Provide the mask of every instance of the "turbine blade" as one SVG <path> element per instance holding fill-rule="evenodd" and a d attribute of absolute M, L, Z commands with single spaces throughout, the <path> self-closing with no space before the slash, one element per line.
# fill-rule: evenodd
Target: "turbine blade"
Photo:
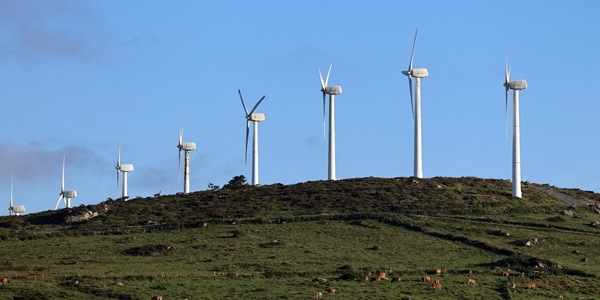
<path fill-rule="evenodd" d="M 326 94 L 327 93 L 323 92 L 323 126 L 324 138 L 326 138 L 326 117 L 325 113 L 326 107 Z"/>
<path fill-rule="evenodd" d="M 11 184 L 10 201 L 10 207 L 12 210 L 13 204 L 13 186 L 14 176 L 14 172 L 11 176 Z"/>
<path fill-rule="evenodd" d="M 118 167 L 120 167 L 120 160 L 121 144 L 121 139 L 120 137 L 118 152 L 117 168 Z"/>
<path fill-rule="evenodd" d="M 322 90 L 326 89 L 324 88 L 326 87 L 324 82 L 322 76 L 320 69 L 319 68 L 319 72 L 321 84 Z"/>
<path fill-rule="evenodd" d="M 116 180 L 117 180 L 116 188 L 117 194 L 116 194 L 117 196 L 117 200 L 119 197 L 119 182 L 120 176 L 119 172 L 120 173 L 119 169 L 117 169 L 117 176 Z"/>
<path fill-rule="evenodd" d="M 325 86 L 327 87 L 328 85 L 328 81 L 330 73 L 332 66 L 332 64 L 330 64 L 330 68 L 329 68 L 325 82 Z"/>
<path fill-rule="evenodd" d="M 253 108 L 248 115 L 248 116 L 252 115 L 261 102 L 263 101 L 266 96 L 263 96 L 257 103 Z"/>
<path fill-rule="evenodd" d="M 412 66 L 413 62 L 414 53 L 416 42 L 418 32 L 418 28 L 417 28 L 414 39 L 413 46 L 412 50 L 411 57 L 409 64 L 408 70 L 409 74 L 412 70 Z"/>
<path fill-rule="evenodd" d="M 507 85 L 509 82 L 509 75 L 508 62 L 508 58 L 506 53 L 505 64 L 505 84 Z"/>
<path fill-rule="evenodd" d="M 178 147 L 181 147 L 182 145 L 182 144 L 183 128 L 181 126 L 180 124 L 179 137 L 179 142 Z"/>
<path fill-rule="evenodd" d="M 247 121 L 246 132 L 245 155 L 245 165 L 247 165 L 247 157 L 248 145 L 249 129 L 250 125 L 250 121 L 248 119 Z"/>
<path fill-rule="evenodd" d="M 57 210 L 61 200 L 63 199 L 63 197 L 62 192 L 59 198 L 55 207 L 55 210 Z"/>
<path fill-rule="evenodd" d="M 508 55 L 506 52 L 505 63 L 505 84 L 504 82 L 505 89 L 505 111 L 506 109 L 505 116 L 505 134 L 507 140 L 508 138 L 508 104 L 509 92 L 510 86 L 509 88 L 510 78 L 510 70 L 508 66 Z"/>
<path fill-rule="evenodd" d="M 505 89 L 506 91 L 506 102 L 505 100 L 506 109 L 505 120 L 506 118 L 505 125 L 506 129 L 505 130 L 506 140 L 508 137 L 508 105 L 509 89 L 508 84 Z"/>
<path fill-rule="evenodd" d="M 238 89 L 238 92 L 240 96 L 241 101 L 243 105 L 243 106 L 246 116 L 250 115 L 249 114 L 244 102 L 240 89 Z"/>
<path fill-rule="evenodd" d="M 64 181 L 65 165 L 65 161 L 66 155 L 64 155 L 63 158 L 63 165 L 62 172 L 61 189 L 61 193 L 65 192 L 64 191 Z"/>
<path fill-rule="evenodd" d="M 180 175 L 181 167 L 181 146 L 179 149 L 179 154 L 178 171 L 178 182 L 180 185 L 180 181 L 181 173 Z"/>
<path fill-rule="evenodd" d="M 415 117 L 414 108 L 413 100 L 412 85 L 412 77 L 409 72 L 408 78 L 409 84 L 410 95 L 411 105 L 411 112 L 414 120 Z"/>

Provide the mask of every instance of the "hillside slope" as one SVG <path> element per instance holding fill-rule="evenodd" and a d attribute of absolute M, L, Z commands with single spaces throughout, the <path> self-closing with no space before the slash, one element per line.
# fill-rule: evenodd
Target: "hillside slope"
<path fill-rule="evenodd" d="M 93 205 L 27 215 L 0 218 L 0 276 L 7 276 L 10 282 L 0 287 L 4 299 L 149 299 L 154 295 L 163 295 L 165 299 L 308 299 L 316 292 L 337 288 L 336 296 L 345 299 L 381 298 L 392 299 L 545 299 L 559 295 L 590 298 L 600 293 L 598 258 L 600 254 L 600 231 L 591 223 L 600 218 L 593 209 L 600 196 L 592 192 L 533 184 L 523 185 L 524 199 L 510 197 L 511 183 L 505 180 L 439 177 L 427 179 L 403 178 L 365 178 L 255 187 L 242 185 L 217 190 L 120 201 L 109 200 Z M 364 280 L 367 272 L 386 272 L 390 280 L 378 283 Z M 419 282 L 426 274 L 442 282 L 443 290 L 435 290 L 427 283 Z M 564 202 L 565 198 L 589 204 L 575 207 Z M 97 215 L 86 221 L 72 222 L 76 217 Z M 477 286 L 466 286 L 467 277 L 476 280 Z M 526 288 L 533 281 L 539 287 L 533 291 Z M 392 277 L 402 277 L 401 283 L 390 283 Z M 502 269 L 511 272 L 509 277 L 500 276 Z M 434 269 L 440 269 L 443 275 L 435 275 Z M 321 284 L 317 278 L 328 280 Z"/>

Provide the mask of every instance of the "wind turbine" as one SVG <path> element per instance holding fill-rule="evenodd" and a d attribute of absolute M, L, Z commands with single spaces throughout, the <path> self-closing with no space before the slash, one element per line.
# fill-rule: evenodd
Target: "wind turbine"
<path fill-rule="evenodd" d="M 420 83 L 420 79 L 428 76 L 428 70 L 425 68 L 412 68 L 414 53 L 418 31 L 417 28 L 415 35 L 408 71 L 402 71 L 402 74 L 408 76 L 409 87 L 411 100 L 411 111 L 415 122 L 414 135 L 414 176 L 418 178 L 423 178 L 422 163 L 422 148 L 421 125 L 421 102 Z M 415 78 L 415 95 L 414 108 L 413 105 L 412 79 Z"/>
<path fill-rule="evenodd" d="M 266 96 L 264 96 L 260 99 L 249 113 L 246 107 L 240 90 L 238 88 L 238 91 L 246 116 L 245 116 L 247 120 L 246 125 L 246 145 L 245 156 L 246 154 L 245 163 L 247 164 L 248 137 L 249 135 L 250 122 L 253 122 L 253 149 L 252 172 L 252 185 L 259 185 L 258 160 L 258 123 L 264 121 L 265 117 L 263 113 L 253 113 L 256 109 Z"/>
<path fill-rule="evenodd" d="M 341 86 L 328 86 L 328 81 L 330 73 L 332 66 L 331 64 L 325 80 L 324 82 L 322 76 L 320 69 L 319 68 L 319 72 L 321 83 L 321 91 L 323 94 L 323 115 L 324 137 L 325 135 L 325 117 L 326 95 L 329 95 L 329 144 L 328 161 L 328 180 L 336 180 L 336 169 L 335 146 L 335 115 L 334 96 L 342 93 L 342 89 Z"/>
<path fill-rule="evenodd" d="M 127 173 L 132 171 L 135 169 L 134 168 L 133 164 L 121 164 L 120 161 L 121 143 L 121 139 L 119 142 L 118 158 L 116 167 L 117 173 L 117 194 L 118 196 L 119 184 L 119 178 L 120 172 L 123 172 L 123 178 L 122 195 L 122 199 L 126 200 L 128 197 L 128 192 L 127 187 L 128 189 L 127 180 Z"/>
<path fill-rule="evenodd" d="M 527 88 L 527 82 L 523 79 L 510 81 L 510 70 L 508 66 L 508 59 L 506 55 L 505 76 L 505 83 L 504 83 L 506 98 L 506 127 L 508 127 L 508 107 L 509 89 L 513 89 L 513 128 L 512 175 L 512 196 L 520 198 L 522 197 L 521 188 L 521 176 L 520 153 L 520 127 L 519 104 L 519 91 Z"/>
<path fill-rule="evenodd" d="M 25 212 L 25 207 L 21 205 L 22 206 L 13 206 L 13 187 L 14 175 L 12 175 L 11 178 L 11 187 L 10 198 L 9 215 L 12 215 L 13 213 L 18 216 L 21 213 Z"/>
<path fill-rule="evenodd" d="M 64 179 L 65 161 L 66 155 L 64 155 L 63 158 L 62 180 L 61 183 L 61 193 L 56 205 L 55 210 L 59 208 L 58 207 L 60 203 L 60 201 L 64 199 L 66 206 L 66 208 L 71 208 L 71 199 L 77 197 L 77 193 L 76 190 L 69 190 L 65 191 L 64 188 Z"/>
<path fill-rule="evenodd" d="M 195 150 L 196 150 L 196 145 L 194 142 L 190 142 L 182 143 L 183 130 L 180 126 L 179 137 L 179 142 L 177 146 L 179 150 L 179 161 L 178 176 L 180 176 L 181 164 L 181 150 L 185 151 L 184 170 L 184 193 L 189 193 L 189 152 Z"/>

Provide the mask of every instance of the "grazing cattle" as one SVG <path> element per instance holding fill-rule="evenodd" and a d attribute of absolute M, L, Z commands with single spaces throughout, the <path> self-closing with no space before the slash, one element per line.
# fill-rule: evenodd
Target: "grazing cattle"
<path fill-rule="evenodd" d="M 382 280 L 387 280 L 386 275 L 386 273 L 380 273 L 376 276 L 375 281 L 377 281 L 378 282 Z"/>
<path fill-rule="evenodd" d="M 441 283 L 440 282 L 440 280 L 431 280 L 431 284 L 433 285 Z"/>
<path fill-rule="evenodd" d="M 534 283 L 530 283 L 527 285 L 527 289 L 536 289 L 536 284 Z"/>
<path fill-rule="evenodd" d="M 423 282 L 430 282 L 431 280 L 430 276 L 423 276 L 420 281 Z"/>
<path fill-rule="evenodd" d="M 435 289 L 433 290 L 441 290 L 442 286 L 441 287 L 441 283 L 437 282 L 434 284 L 432 284 L 433 288 Z"/>
<path fill-rule="evenodd" d="M 475 285 L 476 283 L 477 282 L 473 279 L 468 279 L 467 284 L 471 284 Z"/>
<path fill-rule="evenodd" d="M 390 281 L 393 282 L 401 282 L 401 277 L 395 277 Z"/>
<path fill-rule="evenodd" d="M 155 296 L 151 299 L 154 300 L 163 300 L 163 297 L 160 295 L 156 295 L 158 296 Z"/>
<path fill-rule="evenodd" d="M 468 275 L 471 275 L 472 274 L 472 270 L 468 270 L 464 272 L 466 273 L 464 274 Z"/>
<path fill-rule="evenodd" d="M 319 299 L 323 297 L 322 292 L 316 292 L 313 297 L 314 298 L 315 298 Z"/>
<path fill-rule="evenodd" d="M 0 277 L 0 281 L 2 284 L 6 284 L 8 282 L 8 278 L 6 277 L 2 277 L 1 279 Z"/>
<path fill-rule="evenodd" d="M 369 279 L 369 278 L 372 274 L 369 270 L 366 274 L 365 279 L 367 282 Z"/>
<path fill-rule="evenodd" d="M 502 270 L 504 271 L 502 271 L 502 276 L 508 276 L 511 274 L 507 271 Z"/>
<path fill-rule="evenodd" d="M 563 295 L 557 295 L 557 298 L 560 299 L 564 299 Z"/>
<path fill-rule="evenodd" d="M 441 275 L 442 272 L 441 269 L 436 269 L 436 275 Z"/>
<path fill-rule="evenodd" d="M 331 288 L 331 289 L 328 290 L 328 294 L 331 294 L 329 295 L 334 294 L 336 293 L 336 289 Z"/>

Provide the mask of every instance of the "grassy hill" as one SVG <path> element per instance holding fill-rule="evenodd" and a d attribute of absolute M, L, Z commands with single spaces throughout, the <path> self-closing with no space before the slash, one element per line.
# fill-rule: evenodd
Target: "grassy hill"
<path fill-rule="evenodd" d="M 535 184 L 523 184 L 523 199 L 512 198 L 509 181 L 469 177 L 417 179 L 413 178 L 371 178 L 319 181 L 288 185 L 276 184 L 257 187 L 229 184 L 222 189 L 196 192 L 186 195 L 172 195 L 117 201 L 109 199 L 99 204 L 19 216 L 0 217 L 0 277 L 7 276 L 9 282 L 0 286 L 1 299 L 151 299 L 153 295 L 163 295 L 163 299 L 312 299 L 314 292 L 321 291 L 325 298 L 358 299 L 372 298 L 389 299 L 546 299 L 564 295 L 565 299 L 600 299 L 599 261 L 600 253 L 600 230 L 591 223 L 600 219 L 594 209 L 600 193 Z M 364 280 L 367 271 L 374 273 L 385 272 L 390 280 L 378 282 Z M 419 280 L 427 275 L 442 282 L 442 290 L 434 290 L 430 284 Z M 535 283 L 538 289 L 525 289 L 528 283 Z M 337 294 L 327 295 L 328 288 L 336 288 Z M 466 285 L 469 278 L 477 281 L 477 285 Z M 392 277 L 402 277 L 402 282 L 391 282 Z M 83 216 L 95 216 L 89 220 L 77 221 Z M 509 271 L 510 276 L 500 276 L 503 270 Z M 437 268 L 443 273 L 434 275 Z"/>

